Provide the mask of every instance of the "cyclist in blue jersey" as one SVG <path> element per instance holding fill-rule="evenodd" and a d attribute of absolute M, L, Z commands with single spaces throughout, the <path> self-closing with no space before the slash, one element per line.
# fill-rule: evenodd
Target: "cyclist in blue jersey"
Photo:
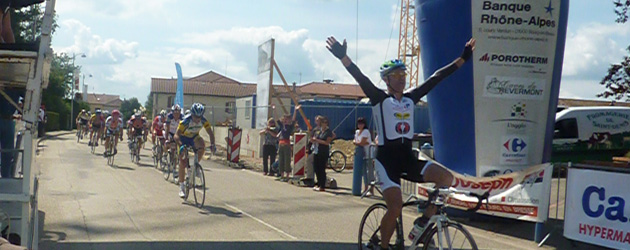
<path fill-rule="evenodd" d="M 387 92 L 379 89 L 363 74 L 347 55 L 347 44 L 345 39 L 341 45 L 334 37 L 328 37 L 327 42 L 327 49 L 340 60 L 346 69 L 358 83 L 372 104 L 373 112 L 379 137 L 377 154 L 374 165 L 381 189 L 388 209 L 381 221 L 381 249 L 389 249 L 388 244 L 395 228 L 396 220 L 402 212 L 402 196 L 400 186 L 400 177 L 416 182 L 433 182 L 438 187 L 447 187 L 452 184 L 453 176 L 445 167 L 434 161 L 420 161 L 414 155 L 412 149 L 414 110 L 415 104 L 441 81 L 462 66 L 472 55 L 475 43 L 474 38 L 467 42 L 462 55 L 446 66 L 433 73 L 423 84 L 405 91 L 406 81 L 406 65 L 401 61 L 396 59 L 385 62 L 380 68 L 380 76 L 387 86 Z M 430 205 L 424 212 L 419 222 L 425 230 L 430 217 L 436 213 L 436 206 Z M 418 235 L 422 234 L 422 229 Z"/>
<path fill-rule="evenodd" d="M 210 149 L 213 153 L 216 152 L 214 133 L 213 132 L 210 123 L 203 116 L 206 107 L 199 103 L 194 103 L 191 107 L 190 114 L 185 116 L 179 124 L 175 135 L 174 136 L 175 141 L 177 141 L 179 145 L 186 146 L 192 146 L 198 150 L 198 160 L 201 161 L 205 151 L 205 145 L 204 141 L 199 134 L 200 130 L 204 128 L 208 134 L 211 142 Z M 178 179 L 180 186 L 179 197 L 184 198 L 185 196 L 185 183 L 184 185 L 186 163 L 184 154 L 180 154 L 180 159 Z"/>

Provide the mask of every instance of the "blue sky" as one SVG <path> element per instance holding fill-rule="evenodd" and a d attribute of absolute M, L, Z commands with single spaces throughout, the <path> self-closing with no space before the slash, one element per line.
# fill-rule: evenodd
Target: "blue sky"
<path fill-rule="evenodd" d="M 337 60 L 326 51 L 324 40 L 330 35 L 348 39 L 350 56 L 355 60 L 358 47 L 358 66 L 373 79 L 378 79 L 378 66 L 387 58 L 395 57 L 398 37 L 398 0 L 358 0 L 358 42 L 357 37 L 357 0 L 263 0 L 255 1 L 149 0 L 65 0 L 56 2 L 59 28 L 53 38 L 54 52 L 85 53 L 85 58 L 77 57 L 77 63 L 83 67 L 83 72 L 93 76 L 85 78 L 91 92 L 117 94 L 125 98 L 137 97 L 143 104 L 150 90 L 150 77 L 175 77 L 174 61 L 182 65 L 184 76 L 194 76 L 211 70 L 245 82 L 256 82 L 257 46 L 273 36 L 276 40 L 276 60 L 288 82 L 310 82 L 330 78 L 338 82 L 349 83 L 354 82 Z M 630 24 L 615 24 L 612 0 L 571 0 L 560 97 L 595 99 L 595 95 L 604 89 L 597 83 L 605 74 L 609 64 L 619 62 L 630 44 Z"/>

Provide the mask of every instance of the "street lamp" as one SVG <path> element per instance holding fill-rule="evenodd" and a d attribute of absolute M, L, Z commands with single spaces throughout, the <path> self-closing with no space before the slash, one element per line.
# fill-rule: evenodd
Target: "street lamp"
<path fill-rule="evenodd" d="M 73 111 L 75 99 L 75 85 L 74 87 L 75 81 L 75 72 L 73 72 L 73 79 L 71 89 L 72 98 L 71 109 L 69 125 L 69 126 L 72 130 L 73 124 L 72 126 L 74 119 L 74 113 Z M 73 52 L 72 60 L 73 70 L 75 67 L 75 59 L 77 54 Z M 78 54 L 83 58 L 87 58 L 86 54 L 82 53 Z"/>

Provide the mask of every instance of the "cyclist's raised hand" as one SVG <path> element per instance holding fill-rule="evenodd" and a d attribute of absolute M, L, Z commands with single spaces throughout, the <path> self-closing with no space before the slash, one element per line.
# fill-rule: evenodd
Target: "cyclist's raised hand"
<path fill-rule="evenodd" d="M 473 50 L 474 52 L 476 40 L 473 38 L 471 38 L 466 44 L 461 56 L 460 57 L 465 61 L 467 61 L 472 55 Z"/>
<path fill-rule="evenodd" d="M 330 36 L 327 40 L 327 49 L 336 57 L 341 60 L 342 58 L 346 56 L 347 50 L 347 43 L 345 39 L 344 39 L 342 44 L 341 44 L 336 40 L 334 36 Z"/>

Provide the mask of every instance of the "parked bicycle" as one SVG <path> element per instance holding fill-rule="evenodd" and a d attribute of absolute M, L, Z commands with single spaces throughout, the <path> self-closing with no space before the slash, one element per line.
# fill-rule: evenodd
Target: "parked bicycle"
<path fill-rule="evenodd" d="M 488 200 L 489 193 L 487 192 L 481 195 L 467 191 L 461 191 L 454 188 L 429 188 L 429 196 L 427 201 L 420 200 L 405 202 L 403 208 L 409 206 L 416 206 L 420 209 L 426 208 L 430 203 L 437 207 L 438 211 L 435 215 L 431 217 L 428 223 L 428 227 L 423 234 L 413 239 L 410 249 L 418 249 L 422 243 L 422 249 L 470 249 L 477 250 L 477 246 L 472 236 L 460 223 L 450 220 L 445 212 L 446 202 L 453 194 L 461 194 L 477 198 L 478 201 L 475 207 L 466 210 L 470 212 L 477 211 L 481 206 L 484 200 Z M 381 221 L 387 210 L 385 203 L 377 203 L 369 207 L 361 220 L 358 237 L 359 249 L 373 249 L 381 243 L 380 226 Z M 395 249 L 404 249 L 404 242 L 402 213 L 397 220 L 394 234 L 389 244 Z"/>
<path fill-rule="evenodd" d="M 180 147 L 180 154 L 184 155 L 187 167 L 185 181 L 185 193 L 184 200 L 188 199 L 190 190 L 193 189 L 193 193 L 195 204 L 199 208 L 203 207 L 205 200 L 206 187 L 205 182 L 205 177 L 203 169 L 199 163 L 198 158 L 198 154 L 197 149 L 191 146 L 188 145 Z M 194 159 L 192 167 L 189 160 L 189 153 L 190 151 L 194 152 Z"/>
<path fill-rule="evenodd" d="M 340 173 L 341 172 L 346 168 L 346 162 L 347 158 L 345 154 L 342 151 L 338 150 L 333 150 L 332 147 L 333 143 L 334 145 L 334 141 L 330 143 L 331 150 L 330 151 L 328 163 L 328 168 L 330 168 L 336 172 Z"/>

